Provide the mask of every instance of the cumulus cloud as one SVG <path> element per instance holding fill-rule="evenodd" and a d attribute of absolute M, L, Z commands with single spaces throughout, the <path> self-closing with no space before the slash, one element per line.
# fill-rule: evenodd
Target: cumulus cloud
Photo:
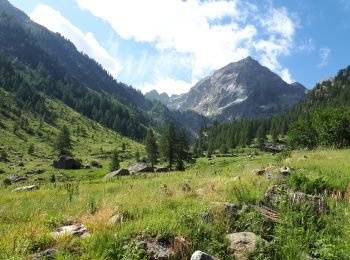
<path fill-rule="evenodd" d="M 137 87 L 141 88 L 144 93 L 146 93 L 152 90 L 156 89 L 159 93 L 163 93 L 164 92 L 168 94 L 169 95 L 175 94 L 179 94 L 187 92 L 196 82 L 191 82 L 191 83 L 180 80 L 176 80 L 168 77 L 166 78 L 158 78 L 155 82 L 149 83 L 147 83 L 142 86 Z"/>
<path fill-rule="evenodd" d="M 61 15 L 61 13 L 46 5 L 38 5 L 31 14 L 30 17 L 32 20 L 44 26 L 50 30 L 61 34 L 72 41 L 79 50 L 85 53 L 97 61 L 108 71 L 115 77 L 116 77 L 122 68 L 118 61 L 111 57 L 107 51 L 107 50 L 102 47 L 91 32 L 85 34 L 78 28 L 71 23 L 71 22 Z"/>
<path fill-rule="evenodd" d="M 325 47 L 326 48 L 321 48 L 320 51 L 320 58 L 321 60 L 319 64 L 318 65 L 319 68 L 326 66 L 328 63 L 329 58 L 331 51 L 329 48 Z"/>
<path fill-rule="evenodd" d="M 76 0 L 81 9 L 86 10 L 108 22 L 119 36 L 127 40 L 152 44 L 158 51 L 174 51 L 188 58 L 186 66 L 191 68 L 192 80 L 199 79 L 212 70 L 217 69 L 231 62 L 244 58 L 249 55 L 253 55 L 263 64 L 279 74 L 286 80 L 290 82 L 292 80 L 291 73 L 279 64 L 279 57 L 289 54 L 292 47 L 296 26 L 286 8 L 275 8 L 269 5 L 266 10 L 260 10 L 257 6 L 246 1 L 238 0 L 224 1 L 226 0 L 211 1 L 189 0 L 185 1 L 179 0 L 131 0 L 125 1 L 103 0 Z M 158 87 L 158 83 L 164 81 L 160 75 L 158 82 L 154 87 Z"/>

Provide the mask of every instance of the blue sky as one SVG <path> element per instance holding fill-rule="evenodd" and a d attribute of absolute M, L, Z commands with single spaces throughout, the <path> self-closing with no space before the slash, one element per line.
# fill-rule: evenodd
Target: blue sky
<path fill-rule="evenodd" d="M 244 58 L 249 55 L 278 74 L 288 82 L 297 81 L 311 89 L 318 81 L 335 75 L 339 69 L 350 65 L 349 41 L 350 37 L 350 0 L 295 0 L 291 1 L 273 0 L 219 0 L 215 1 L 195 0 L 66 0 L 62 1 L 52 0 L 9 0 L 12 4 L 26 12 L 33 20 L 52 30 L 60 33 L 71 40 L 79 49 L 98 61 L 120 81 L 140 89 L 144 92 L 154 89 L 171 94 L 177 94 L 185 92 L 199 80 L 231 62 Z"/>

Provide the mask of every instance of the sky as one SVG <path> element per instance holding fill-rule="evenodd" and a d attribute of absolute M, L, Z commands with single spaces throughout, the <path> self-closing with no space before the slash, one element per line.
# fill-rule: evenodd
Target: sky
<path fill-rule="evenodd" d="M 350 52 L 348 47 L 350 38 L 350 0 L 225 0 L 76 0 L 9 0 L 12 4 L 25 12 L 31 19 L 53 31 L 58 32 L 73 42 L 78 49 L 96 60 L 118 80 L 139 89 L 145 93 L 153 89 L 161 93 L 178 94 L 186 92 L 201 79 L 212 74 L 216 70 L 228 64 L 250 56 L 276 73 L 289 83 L 296 81 L 311 89 L 317 82 L 335 75 L 341 69 L 350 65 Z"/>

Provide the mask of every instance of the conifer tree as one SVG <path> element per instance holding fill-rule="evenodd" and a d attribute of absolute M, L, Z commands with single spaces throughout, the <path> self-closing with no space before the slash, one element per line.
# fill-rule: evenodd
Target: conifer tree
<path fill-rule="evenodd" d="M 149 129 L 146 136 L 145 141 L 146 150 L 147 154 L 147 158 L 149 162 L 150 162 L 152 167 L 156 164 L 158 156 L 158 146 L 156 140 L 156 138 L 152 129 Z"/>
<path fill-rule="evenodd" d="M 165 131 L 162 133 L 160 141 L 160 151 L 162 156 L 168 163 L 168 167 L 171 169 L 176 159 L 177 144 L 175 126 L 173 122 L 169 123 Z"/>
<path fill-rule="evenodd" d="M 114 150 L 112 154 L 112 157 L 109 169 L 112 172 L 118 170 L 120 167 L 119 155 L 117 150 Z"/>
<path fill-rule="evenodd" d="M 70 134 L 70 132 L 67 126 L 63 126 L 57 138 L 55 146 L 55 149 L 58 151 L 59 155 L 71 155 L 72 146 L 72 142 Z"/>

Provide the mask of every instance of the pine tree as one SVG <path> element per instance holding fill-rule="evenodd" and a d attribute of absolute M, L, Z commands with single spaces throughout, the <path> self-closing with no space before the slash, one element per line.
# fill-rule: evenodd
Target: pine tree
<path fill-rule="evenodd" d="M 149 129 L 145 138 L 145 143 L 147 155 L 148 161 L 151 163 L 152 167 L 156 164 L 158 156 L 158 147 L 154 133 L 152 129 Z"/>
<path fill-rule="evenodd" d="M 183 129 L 180 129 L 178 137 L 177 154 L 177 170 L 184 170 L 184 165 L 183 161 L 187 161 L 189 157 L 189 152 L 188 154 L 189 146 L 188 137 L 187 132 L 185 128 L 181 128 Z"/>
<path fill-rule="evenodd" d="M 162 133 L 160 141 L 160 151 L 162 156 L 168 163 L 168 167 L 171 169 L 176 159 L 177 146 L 175 126 L 173 122 L 169 123 L 165 131 Z"/>
<path fill-rule="evenodd" d="M 111 172 L 118 170 L 120 167 L 119 155 L 117 150 L 114 150 L 112 154 L 112 157 L 111 162 L 109 168 Z"/>
<path fill-rule="evenodd" d="M 55 148 L 59 153 L 59 155 L 71 155 L 72 145 L 72 141 L 70 136 L 70 132 L 67 126 L 63 126 L 58 136 L 56 141 Z"/>

